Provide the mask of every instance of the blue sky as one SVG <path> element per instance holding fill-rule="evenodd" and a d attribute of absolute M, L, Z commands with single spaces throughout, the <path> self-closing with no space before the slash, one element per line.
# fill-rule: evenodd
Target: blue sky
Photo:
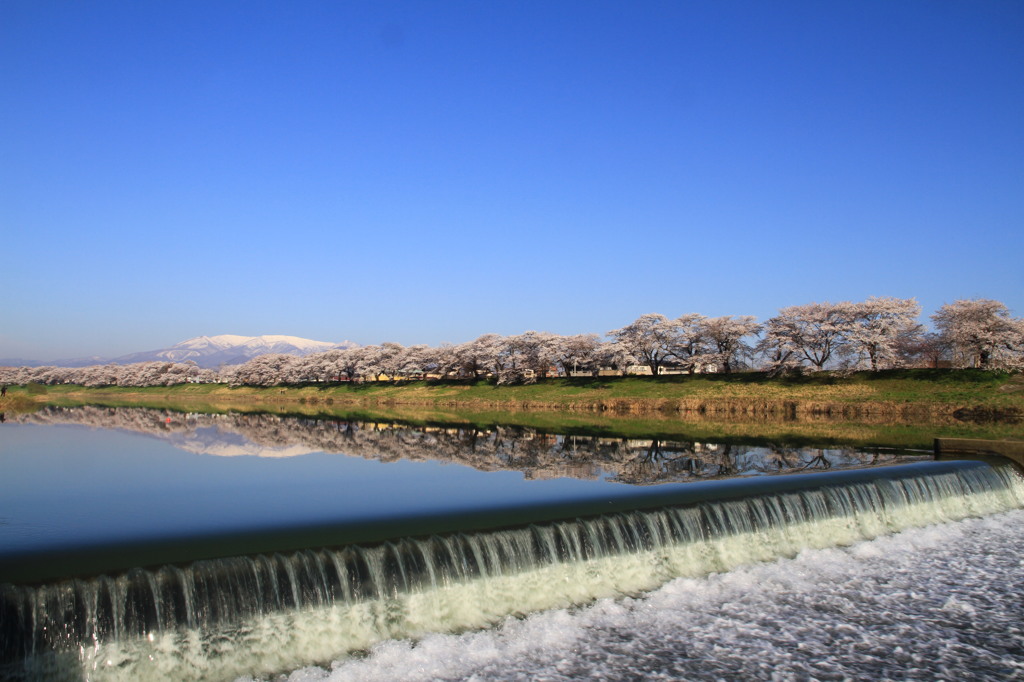
<path fill-rule="evenodd" d="M 1024 316 L 1024 2 L 865 2 L 427 2 L 72 2 L 4 0 L 0 13 L 0 356 L 39 359 L 118 354 L 161 347 L 201 334 L 286 334 L 327 341 L 423 343 L 462 342 L 486 332 L 605 333 L 647 312 L 771 315 L 784 305 L 883 296 L 916 297 L 927 314 L 955 298 L 996 298 Z"/>

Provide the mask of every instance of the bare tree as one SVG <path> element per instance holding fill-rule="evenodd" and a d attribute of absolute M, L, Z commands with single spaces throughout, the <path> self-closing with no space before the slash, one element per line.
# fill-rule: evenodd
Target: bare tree
<path fill-rule="evenodd" d="M 929 332 L 917 335 L 911 338 L 900 341 L 898 352 L 904 365 L 909 366 L 924 366 L 930 368 L 939 368 L 941 363 L 949 359 L 951 350 L 940 334 Z"/>

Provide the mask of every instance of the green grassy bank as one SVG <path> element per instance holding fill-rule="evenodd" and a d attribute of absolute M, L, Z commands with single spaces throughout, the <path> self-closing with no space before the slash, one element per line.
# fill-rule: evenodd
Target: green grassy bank
<path fill-rule="evenodd" d="M 863 417 L 944 416 L 967 410 L 997 414 L 1024 414 L 1024 376 L 968 370 L 904 370 L 846 375 L 823 373 L 791 378 L 770 378 L 758 373 L 722 375 L 548 379 L 526 386 L 497 386 L 488 382 L 424 382 L 304 385 L 263 388 L 209 384 L 140 388 L 85 388 L 76 386 L 12 387 L 9 394 L 48 403 L 69 399 L 124 400 L 126 404 L 192 401 L 211 404 L 299 402 L 367 406 L 398 405 L 422 407 L 518 410 L 552 410 L 641 413 L 652 412 L 701 412 L 743 414 L 787 413 L 803 415 L 837 413 Z"/>
<path fill-rule="evenodd" d="M 534 385 L 498 387 L 486 382 L 287 386 L 266 388 L 190 385 L 144 388 L 53 386 L 11 387 L 6 400 L 18 402 L 10 410 L 43 405 L 96 405 L 148 407 L 187 412 L 246 412 L 413 424 L 517 425 L 553 432 L 645 438 L 680 438 L 712 442 L 741 441 L 930 447 L 933 437 L 1024 439 L 1024 376 L 970 371 L 917 370 L 843 376 L 824 374 L 775 380 L 757 374 L 545 380 Z"/>

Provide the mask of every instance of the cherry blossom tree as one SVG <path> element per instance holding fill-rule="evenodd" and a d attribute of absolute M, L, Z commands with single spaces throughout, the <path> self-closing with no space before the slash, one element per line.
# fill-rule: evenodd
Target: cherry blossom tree
<path fill-rule="evenodd" d="M 106 366 L 113 371 L 117 386 L 167 386 L 185 383 L 196 380 L 203 373 L 194 361 L 179 363 L 156 361 L 151 361 L 118 366 Z"/>
<path fill-rule="evenodd" d="M 385 373 L 382 367 L 382 363 L 385 353 L 380 345 L 371 345 L 362 346 L 357 366 L 356 373 L 363 381 L 371 380 L 376 381 L 380 381 Z"/>
<path fill-rule="evenodd" d="M 435 348 L 427 348 L 423 352 L 424 371 L 434 373 L 443 379 L 453 375 L 458 376 L 462 365 L 462 360 L 459 354 L 459 347 L 449 343 L 445 343 Z"/>
<path fill-rule="evenodd" d="M 339 349 L 333 349 L 328 351 L 313 353 L 302 358 L 298 365 L 304 381 L 323 382 L 339 380 L 344 372 L 338 365 L 345 350 Z"/>
<path fill-rule="evenodd" d="M 865 302 L 853 304 L 853 313 L 849 328 L 845 333 L 848 351 L 867 359 L 871 370 L 897 366 L 902 362 L 900 351 L 922 333 L 922 327 L 917 321 L 922 309 L 915 299 L 903 299 L 887 297 L 870 297 Z"/>
<path fill-rule="evenodd" d="M 598 368 L 607 367 L 617 370 L 620 374 L 625 375 L 629 367 L 633 366 L 641 362 L 631 351 L 627 345 L 616 341 L 605 341 L 599 346 L 596 352 L 595 362 Z"/>
<path fill-rule="evenodd" d="M 688 313 L 672 321 L 674 329 L 670 347 L 676 363 L 691 373 L 693 373 L 701 362 L 706 359 L 709 351 L 705 334 L 705 316 L 695 313 Z"/>
<path fill-rule="evenodd" d="M 110 363 L 105 365 L 98 365 L 81 368 L 72 374 L 72 383 L 78 384 L 91 387 L 104 386 L 113 386 L 117 385 L 120 374 L 120 366 L 115 363 Z"/>
<path fill-rule="evenodd" d="M 386 342 L 380 345 L 380 354 L 377 359 L 379 371 L 393 381 L 403 378 L 408 373 L 409 367 L 409 355 L 405 347 L 401 344 L 394 342 Z"/>
<path fill-rule="evenodd" d="M 758 349 L 769 358 L 769 368 L 774 371 L 796 367 L 806 360 L 815 370 L 822 370 L 847 343 L 847 335 L 856 316 L 856 305 L 849 302 L 832 303 L 818 302 L 781 308 L 778 315 L 768 320 L 764 326 L 764 335 Z"/>
<path fill-rule="evenodd" d="M 505 338 L 497 334 L 489 333 L 481 336 L 468 344 L 463 350 L 465 366 L 472 371 L 475 377 L 488 373 L 498 376 L 508 361 Z"/>
<path fill-rule="evenodd" d="M 968 300 L 958 300 L 940 307 L 931 317 L 940 335 L 952 350 L 954 365 L 960 367 L 973 367 L 987 369 L 1014 369 L 1024 366 L 1024 320 L 1011 317 L 1009 310 L 1003 303 L 989 299 L 972 299 Z"/>
<path fill-rule="evenodd" d="M 398 369 L 399 375 L 407 378 L 422 379 L 431 371 L 436 369 L 436 350 L 425 344 L 415 344 L 404 349 Z"/>
<path fill-rule="evenodd" d="M 659 313 L 649 313 L 642 316 L 626 327 L 609 331 L 608 335 L 627 352 L 636 359 L 649 367 L 653 375 L 657 376 L 667 361 L 675 357 L 678 349 L 678 328 L 676 322 Z"/>
<path fill-rule="evenodd" d="M 582 371 L 595 372 L 598 367 L 598 351 L 601 345 L 599 337 L 595 334 L 580 334 L 569 336 L 550 335 L 549 342 L 551 346 L 549 353 L 561 369 L 564 376 L 571 376 L 573 372 Z"/>
<path fill-rule="evenodd" d="M 230 383 L 237 385 L 264 386 L 272 386 L 280 384 L 286 381 L 293 367 L 298 364 L 300 358 L 286 354 L 265 354 L 253 358 L 242 364 L 231 369 L 228 373 Z"/>
<path fill-rule="evenodd" d="M 762 327 L 762 338 L 756 346 L 754 351 L 765 359 L 762 369 L 772 375 L 785 373 L 800 370 L 803 366 L 803 358 L 795 340 L 798 334 L 793 322 L 789 317 L 775 316 L 766 321 Z"/>
<path fill-rule="evenodd" d="M 546 376 L 549 370 L 557 361 L 557 350 L 552 333 L 544 332 L 528 331 L 520 335 L 504 338 L 502 367 L 498 372 L 498 384 L 521 383 L 531 383 Z"/>
<path fill-rule="evenodd" d="M 370 352 L 367 346 L 359 346 L 342 350 L 338 356 L 334 359 L 333 364 L 339 378 L 343 377 L 350 381 L 359 381 L 363 379 L 361 372 L 364 362 L 365 356 Z"/>
<path fill-rule="evenodd" d="M 730 316 L 703 319 L 700 323 L 700 336 L 709 348 L 708 362 L 716 364 L 725 373 L 731 372 L 741 357 L 753 354 L 753 347 L 744 342 L 744 338 L 756 336 L 762 329 L 753 316 L 742 316 L 736 317 Z"/>

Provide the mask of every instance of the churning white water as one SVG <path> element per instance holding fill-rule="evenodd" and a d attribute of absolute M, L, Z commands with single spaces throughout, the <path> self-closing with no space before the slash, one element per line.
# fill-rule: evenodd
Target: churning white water
<path fill-rule="evenodd" d="M 731 677 L 735 675 L 845 677 L 844 654 L 857 675 L 906 677 L 914 670 L 972 670 L 959 646 L 979 646 L 991 654 L 986 670 L 1008 672 L 1020 650 L 1020 609 L 991 642 L 963 644 L 959 636 L 934 630 L 984 622 L 983 603 L 992 593 L 1021 602 L 1005 584 L 989 585 L 984 563 L 996 560 L 990 574 L 1012 582 L 1014 574 L 993 557 L 1014 557 L 1022 547 L 1009 530 L 1022 519 L 1020 512 L 962 525 L 956 521 L 1024 507 L 1024 482 L 1010 466 L 965 465 L 905 468 L 815 486 L 815 476 L 802 477 L 800 487 L 744 497 L 496 531 L 394 541 L 381 545 L 203 562 L 106 578 L 8 590 L 4 595 L 5 634 L 19 637 L 23 648 L 8 646 L 8 672 L 26 678 L 113 680 L 224 680 L 247 674 L 270 679 L 291 670 L 294 678 L 407 678 Z M 948 525 L 873 543 L 857 543 L 938 522 Z M 922 636 L 941 651 L 917 652 Z M 983 531 L 991 535 L 992 551 L 975 539 Z"/>
<path fill-rule="evenodd" d="M 746 566 L 702 578 L 680 578 L 641 598 L 604 599 L 584 608 L 551 610 L 522 619 L 510 618 L 494 629 L 460 635 L 432 635 L 415 643 L 391 641 L 377 645 L 365 658 L 337 661 L 329 668 L 302 668 L 286 676 L 289 682 L 401 680 L 738 679 L 789 680 L 899 679 L 904 680 L 1024 680 L 1024 596 L 1020 590 L 1024 568 L 1024 511 L 1018 511 L 909 530 L 844 548 L 805 550 L 794 558 Z"/>

